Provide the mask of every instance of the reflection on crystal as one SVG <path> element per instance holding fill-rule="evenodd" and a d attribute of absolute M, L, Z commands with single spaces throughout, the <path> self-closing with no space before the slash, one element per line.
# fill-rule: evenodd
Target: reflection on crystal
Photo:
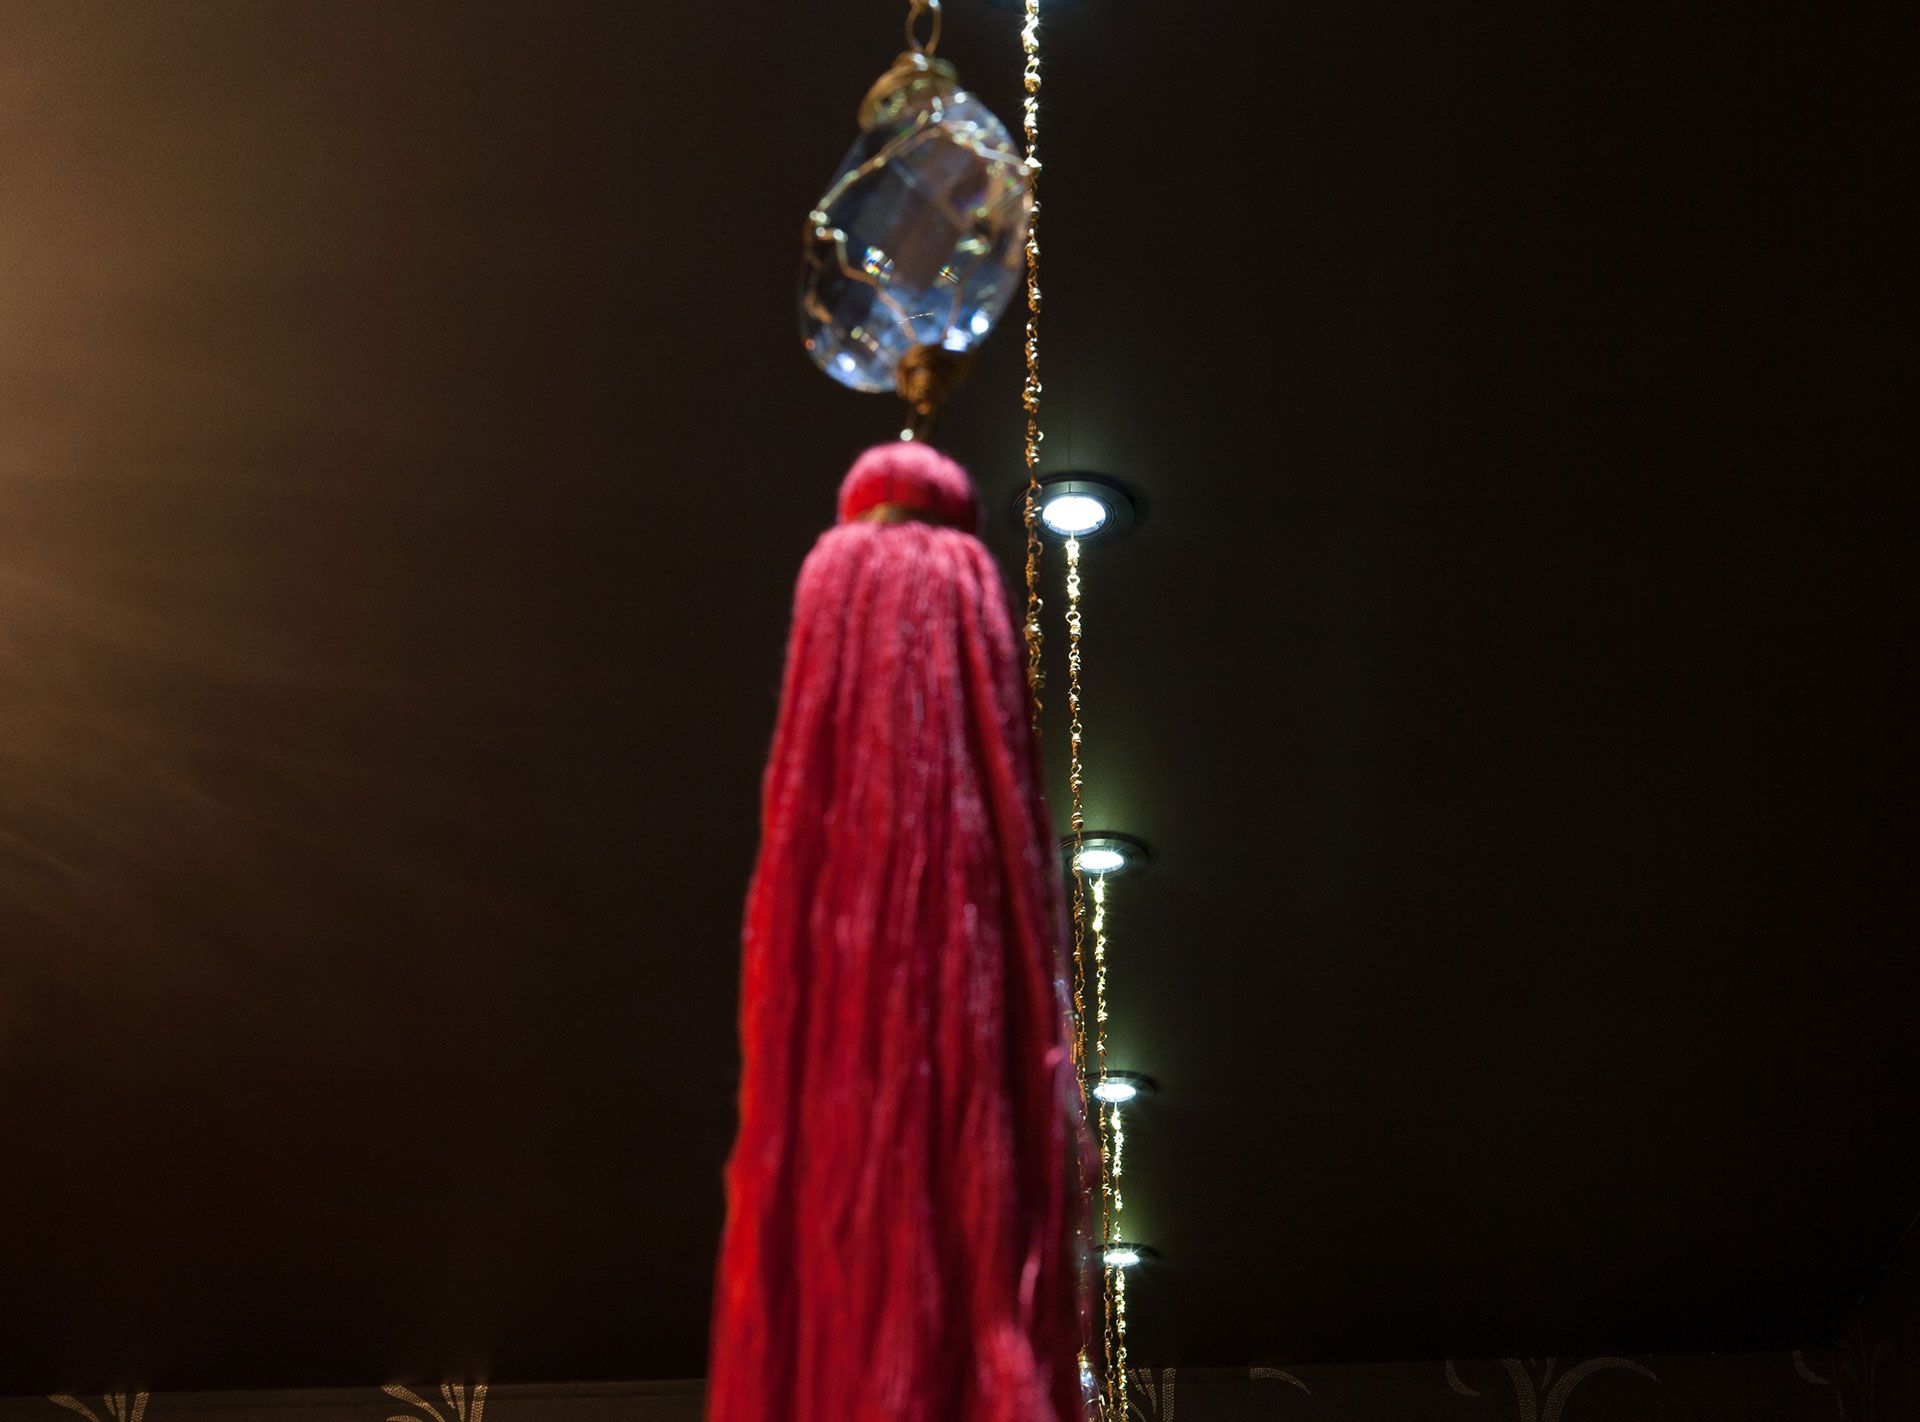
<path fill-rule="evenodd" d="M 808 223 L 800 290 L 802 336 L 812 357 L 831 377 L 859 391 L 891 391 L 897 365 L 911 347 L 922 344 L 965 352 L 985 337 L 1018 288 L 1031 199 L 1026 172 L 1005 126 L 965 91 L 929 89 L 911 94 L 860 135 Z"/>

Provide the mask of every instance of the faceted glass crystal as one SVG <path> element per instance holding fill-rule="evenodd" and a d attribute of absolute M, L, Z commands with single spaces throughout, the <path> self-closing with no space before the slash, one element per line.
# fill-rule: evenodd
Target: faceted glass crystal
<path fill-rule="evenodd" d="M 1004 125 L 970 93 L 929 87 L 909 94 L 874 121 L 858 138 L 807 223 L 799 297 L 802 337 L 813 360 L 834 379 L 859 391 L 893 391 L 896 367 L 911 347 L 924 344 L 964 353 L 986 337 L 1019 286 L 1031 201 L 1027 172 Z"/>

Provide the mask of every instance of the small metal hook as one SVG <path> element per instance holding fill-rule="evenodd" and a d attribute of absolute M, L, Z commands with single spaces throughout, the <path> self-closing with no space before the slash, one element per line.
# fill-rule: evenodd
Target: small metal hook
<path fill-rule="evenodd" d="M 907 41 L 910 52 L 932 58 L 937 48 L 941 34 L 942 18 L 941 0 L 909 0 L 909 11 L 905 27 Z M 923 16 L 931 17 L 926 39 L 922 40 L 918 34 L 919 22 Z"/>

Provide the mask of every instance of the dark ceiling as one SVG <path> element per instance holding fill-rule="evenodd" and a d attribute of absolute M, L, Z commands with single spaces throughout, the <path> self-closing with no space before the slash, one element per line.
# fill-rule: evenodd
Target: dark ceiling
<path fill-rule="evenodd" d="M 1116 890 L 1114 1060 L 1166 1084 L 1131 1131 L 1130 1231 L 1164 1253 L 1134 1288 L 1135 1357 L 1187 1364 L 1822 1343 L 1920 1205 L 1914 1102 L 1916 447 L 1914 20 L 1817 6 L 1501 7 L 1092 0 L 1050 26 L 1044 145 L 1049 462 L 1134 480 L 1152 516 L 1089 564 L 1090 817 L 1153 842 L 1153 872 Z M 344 1383 L 481 1370 L 501 1381 L 698 1375 L 731 1112 L 735 938 L 793 575 L 853 454 L 896 422 L 891 402 L 841 392 L 803 360 L 791 309 L 800 219 L 851 139 L 853 106 L 898 45 L 901 4 L 11 0 L 0 14 L 0 1391 Z M 950 414 L 945 437 L 1000 507 L 1019 481 L 1018 337 L 1004 330 Z M 1003 115 L 1016 111 L 1016 18 L 976 0 L 952 0 L 945 49 Z"/>

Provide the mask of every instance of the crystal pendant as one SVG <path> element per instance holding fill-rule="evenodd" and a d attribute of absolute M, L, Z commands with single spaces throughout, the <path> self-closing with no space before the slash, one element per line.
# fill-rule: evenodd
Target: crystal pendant
<path fill-rule="evenodd" d="M 1028 173 L 1005 126 L 978 100 L 960 88 L 949 64 L 909 53 L 873 88 L 861 110 L 861 133 L 807 222 L 799 294 L 801 333 L 812 359 L 835 380 L 858 391 L 893 391 L 900 361 L 915 345 L 966 353 L 987 335 L 1018 289 L 1031 204 Z"/>

